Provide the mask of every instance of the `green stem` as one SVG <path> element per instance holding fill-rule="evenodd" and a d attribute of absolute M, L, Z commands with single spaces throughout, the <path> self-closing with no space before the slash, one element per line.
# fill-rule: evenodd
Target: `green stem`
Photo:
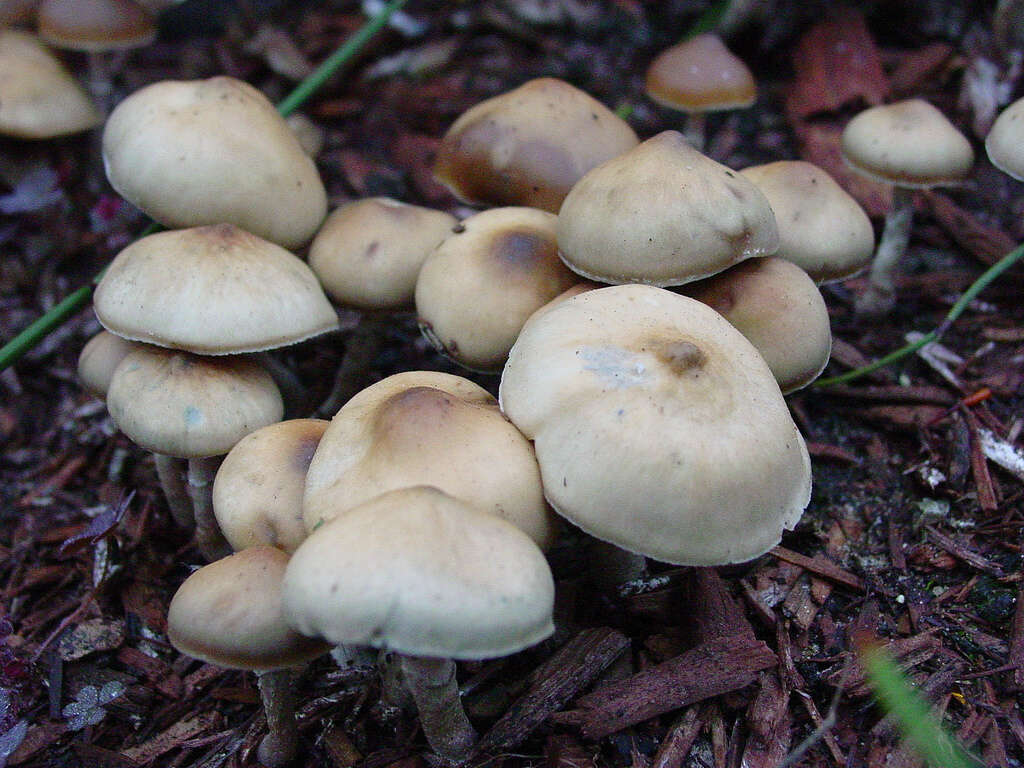
<path fill-rule="evenodd" d="M 288 116 L 312 96 L 335 72 L 352 58 L 387 22 L 394 13 L 406 4 L 408 0 L 392 0 L 346 41 L 308 77 L 293 90 L 277 107 L 282 116 Z M 93 287 L 103 276 L 103 270 L 94 277 L 91 284 L 80 287 L 23 330 L 0 349 L 0 372 L 12 365 L 47 336 L 83 308 L 91 299 Z M 140 238 L 161 230 L 160 224 L 150 223 L 139 236 Z"/>
<path fill-rule="evenodd" d="M 941 338 L 949 328 L 962 314 L 973 300 L 996 279 L 1024 256 L 1024 244 L 1006 255 L 983 273 L 962 295 L 949 311 L 939 326 L 916 341 L 908 344 L 867 365 L 840 375 L 818 380 L 813 386 L 818 387 L 825 387 L 848 382 L 895 362 L 915 352 L 928 344 Z"/>

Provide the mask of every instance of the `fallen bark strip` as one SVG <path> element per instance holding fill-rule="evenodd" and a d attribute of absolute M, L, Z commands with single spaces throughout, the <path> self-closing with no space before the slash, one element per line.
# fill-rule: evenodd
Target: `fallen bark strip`
<path fill-rule="evenodd" d="M 932 526 L 925 526 L 930 541 L 954 557 L 977 569 L 989 574 L 997 578 L 1003 578 L 1005 574 L 1000 566 L 977 553 L 960 544 L 950 537 L 942 533 Z"/>
<path fill-rule="evenodd" d="M 776 546 L 769 552 L 779 559 L 801 567 L 821 577 L 838 583 L 858 591 L 864 591 L 863 582 L 856 576 L 840 568 L 829 561 L 819 556 L 811 558 L 780 546 Z"/>
<path fill-rule="evenodd" d="M 776 656 L 766 644 L 748 636 L 734 635 L 712 638 L 674 658 L 624 679 L 604 686 L 578 700 L 578 709 L 556 714 L 554 719 L 561 723 L 578 725 L 586 738 L 597 739 L 667 712 L 711 697 L 743 688 L 756 680 L 758 672 L 777 665 Z"/>
<path fill-rule="evenodd" d="M 510 748 L 525 740 L 541 723 L 592 684 L 600 675 L 629 645 L 629 639 L 618 631 L 608 628 L 591 628 L 580 632 L 532 674 L 533 684 L 492 727 L 482 738 L 477 747 L 477 752 L 493 751 Z"/>

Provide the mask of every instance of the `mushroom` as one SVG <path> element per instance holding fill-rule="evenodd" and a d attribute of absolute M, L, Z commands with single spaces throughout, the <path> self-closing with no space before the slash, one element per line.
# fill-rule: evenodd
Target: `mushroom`
<path fill-rule="evenodd" d="M 270 732 L 261 740 L 258 750 L 258 761 L 271 768 L 287 765 L 296 753 L 298 734 L 295 719 L 294 668 L 328 651 L 328 645 L 293 631 L 282 617 L 281 588 L 289 555 L 273 547 L 260 546 L 249 548 L 198 569 L 179 587 L 169 606 L 167 621 L 168 640 L 182 653 L 220 667 L 255 671 Z"/>
<path fill-rule="evenodd" d="M 166 81 L 147 86 L 122 101 L 109 116 L 103 135 L 103 157 L 110 184 L 125 198 L 169 229 L 227 222 L 287 248 L 299 247 L 310 239 L 325 217 L 327 205 L 326 192 L 315 166 L 278 112 L 262 93 L 246 83 L 225 75 L 197 81 Z"/>
<path fill-rule="evenodd" d="M 444 136 L 438 148 L 434 174 L 461 201 L 472 204 L 531 206 L 555 213 L 571 187 L 593 167 L 630 149 L 637 144 L 637 137 L 627 123 L 594 98 L 564 81 L 553 78 L 537 78 L 511 91 L 481 102 L 459 117 Z"/>
<path fill-rule="evenodd" d="M 747 258 L 772 254 L 778 249 L 779 237 L 773 212 L 763 194 L 750 181 L 693 149 L 679 132 L 667 130 L 589 172 L 572 189 L 559 212 L 557 228 L 560 256 L 572 270 L 586 278 L 607 283 L 644 283 L 661 286 L 679 285 L 717 273 Z"/>
<path fill-rule="evenodd" d="M 913 190 L 956 184 L 969 174 L 973 163 L 973 151 L 967 139 L 932 105 L 920 99 L 873 107 L 860 113 L 847 124 L 842 135 L 842 157 L 852 169 L 877 181 L 890 183 L 894 186 L 893 205 L 886 217 L 884 230 L 871 267 L 868 289 L 857 298 L 856 311 L 863 315 L 884 315 L 895 305 L 895 269 L 909 242 L 913 207 Z"/>
<path fill-rule="evenodd" d="M 997 118 L 985 140 L 986 153 L 994 166 L 1018 181 L 1024 181 L 1024 152 L 1021 147 L 1024 143 L 1024 97 L 1010 104 Z"/>
<path fill-rule="evenodd" d="M 466 760 L 477 737 L 459 701 L 455 662 L 512 654 L 552 635 L 553 579 L 542 553 L 528 536 L 513 525 L 433 487 L 419 486 L 388 492 L 347 511 L 314 530 L 293 554 L 284 577 L 282 602 L 285 618 L 299 633 L 341 644 L 363 644 L 400 653 L 403 674 L 418 708 L 425 737 L 435 752 L 454 763 Z"/>
<path fill-rule="evenodd" d="M 426 259 L 417 279 L 415 297 L 420 329 L 436 349 L 466 368 L 488 372 L 500 370 L 523 324 L 534 311 L 574 284 L 578 278 L 558 258 L 555 214 L 524 206 L 489 209 L 463 220 Z"/>
<path fill-rule="evenodd" d="M 717 34 L 702 34 L 679 43 L 660 53 L 649 66 L 646 73 L 646 91 L 648 96 L 661 105 L 688 113 L 685 135 L 690 144 L 699 151 L 703 151 L 705 144 L 705 116 L 708 112 L 750 107 L 756 100 L 756 85 L 752 74 L 744 62 L 729 51 Z"/>
<path fill-rule="evenodd" d="M 780 238 L 780 246 L 775 255 L 800 266 L 817 284 L 849 277 L 869 264 L 874 250 L 874 231 L 867 215 L 857 202 L 832 177 L 819 167 L 805 161 L 779 161 L 743 169 L 739 173 L 754 184 L 765 196 L 774 211 Z"/>

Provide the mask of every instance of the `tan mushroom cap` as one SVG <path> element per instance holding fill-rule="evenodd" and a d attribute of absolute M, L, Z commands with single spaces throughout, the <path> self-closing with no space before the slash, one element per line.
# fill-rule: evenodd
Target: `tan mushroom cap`
<path fill-rule="evenodd" d="M 812 279 L 800 267 L 782 258 L 767 257 L 746 261 L 705 280 L 689 284 L 682 289 L 683 293 L 709 306 L 723 316 L 749 340 L 767 362 L 783 393 L 787 394 L 810 384 L 828 364 L 831 348 L 831 335 L 828 312 L 821 293 Z"/>
<path fill-rule="evenodd" d="M 637 136 L 627 123 L 598 101 L 566 82 L 552 78 L 538 78 L 506 93 L 481 102 L 459 117 L 445 135 L 438 149 L 434 171 L 436 178 L 465 203 L 496 205 L 526 205 L 557 213 L 563 199 L 573 185 L 593 167 L 636 146 Z"/>
<path fill-rule="evenodd" d="M 85 90 L 64 68 L 57 58 L 32 35 L 14 30 L 0 30 L 0 134 L 25 139 L 45 139 L 88 130 L 102 123 L 102 116 Z"/>
<path fill-rule="evenodd" d="M 124 357 L 140 345 L 119 337 L 106 331 L 100 331 L 87 342 L 79 355 L 77 369 L 78 376 L 87 391 L 100 399 L 105 399 L 115 369 Z"/>
<path fill-rule="evenodd" d="M 110 115 L 103 134 L 103 156 L 109 182 L 124 197 L 166 227 L 180 228 L 228 222 L 287 248 L 299 247 L 311 238 L 327 213 L 326 193 L 315 165 L 266 96 L 246 83 L 223 75 L 200 81 L 164 81 L 143 88 L 120 103 Z"/>
<path fill-rule="evenodd" d="M 90 52 L 97 52 L 128 49 L 147 45 L 155 40 L 157 33 L 156 23 L 146 9 L 131 0 L 43 0 L 37 11 L 37 22 L 39 34 L 47 43 L 62 48 Z"/>
<path fill-rule="evenodd" d="M 210 355 L 239 354 L 293 344 L 337 328 L 337 315 L 308 266 L 290 252 L 228 223 L 156 233 L 134 242 L 117 255 L 95 290 L 94 307 L 99 321 L 112 333 L 133 340 Z"/>
<path fill-rule="evenodd" d="M 382 197 L 375 197 L 349 203 L 332 212 L 316 236 L 310 248 L 309 262 L 328 294 L 338 302 L 362 309 L 392 309 L 411 304 L 419 271 L 430 252 L 449 234 L 458 219 L 447 213 Z"/>
<path fill-rule="evenodd" d="M 542 553 L 528 536 L 509 523 L 431 487 L 418 486 L 389 492 L 357 507 L 314 531 L 295 552 L 284 577 L 283 598 L 284 614 L 289 624 L 304 635 L 322 637 L 333 643 L 360 644 L 423 656 L 475 659 L 509 655 L 551 636 L 554 587 L 551 573 Z"/>
<path fill-rule="evenodd" d="M 281 395 L 269 374 L 252 360 L 240 357 L 205 357 L 143 345 L 125 357 L 115 371 L 107 394 L 107 405 L 114 422 L 135 443 L 155 453 L 184 458 L 197 458 L 225 454 L 244 436 L 257 429 L 280 420 L 284 414 Z"/>
<path fill-rule="evenodd" d="M 844 159 L 851 168 L 873 179 L 906 188 L 926 188 L 957 183 L 970 173 L 974 157 L 970 143 L 937 108 L 919 98 L 870 108 L 860 113 L 849 122 L 842 133 L 842 152 Z"/>
<path fill-rule="evenodd" d="M 651 62 L 646 74 L 646 91 L 649 97 L 665 106 L 688 112 L 706 112 L 752 106 L 756 99 L 756 85 L 752 74 L 744 62 L 728 50 L 720 38 L 714 34 L 703 34 L 682 42 L 663 51 Z"/>
<path fill-rule="evenodd" d="M 168 640 L 182 653 L 220 667 L 261 671 L 266 671 L 294 666 L 310 660 L 328 651 L 329 645 L 294 632 L 284 620 L 281 603 L 282 583 L 289 558 L 286 553 L 271 547 L 252 547 L 209 564 L 194 572 L 177 590 L 168 609 L 167 628 Z"/>
<path fill-rule="evenodd" d="M 679 132 L 666 130 L 630 151 L 597 167 L 577 183 L 565 200 L 558 217 L 558 243 L 562 258 L 571 269 L 587 278 L 606 283 L 643 283 L 662 286 L 683 284 L 719 272 L 744 259 L 775 253 L 780 241 L 773 212 L 763 194 L 750 181 L 693 149 Z"/>
<path fill-rule="evenodd" d="M 437 349 L 468 368 L 484 371 L 500 371 L 523 324 L 534 311 L 579 280 L 559 259 L 556 232 L 557 216 L 539 209 L 522 207 L 505 207 L 488 210 L 465 219 L 429 256 L 423 265 L 416 284 L 415 299 L 421 330 Z"/>
<path fill-rule="evenodd" d="M 363 390 L 344 405 L 332 421 L 314 455 L 307 474 L 303 510 L 306 529 L 312 532 L 321 522 L 346 514 L 346 510 L 389 490 L 417 485 L 432 485 L 520 528 L 543 548 L 552 544 L 555 533 L 554 517 L 545 503 L 535 454 L 528 440 L 501 414 L 492 395 L 468 379 L 439 372 L 415 371 L 393 375 Z"/>
<path fill-rule="evenodd" d="M 810 499 L 810 456 L 767 365 L 753 346 L 717 312 L 695 300 L 651 286 L 623 285 L 589 291 L 556 305 L 528 322 L 511 353 L 501 380 L 500 403 L 506 414 L 535 444 L 546 495 L 555 510 L 589 533 L 622 548 L 671 563 L 706 566 L 746 561 L 763 553 L 779 542 L 783 529 L 793 527 Z"/>
<path fill-rule="evenodd" d="M 870 219 L 858 203 L 824 170 L 806 161 L 779 161 L 746 168 L 739 172 L 754 184 L 765 195 L 775 214 L 781 244 L 775 255 L 799 266 L 818 283 L 845 278 L 870 264 L 875 247 L 874 232 Z"/>
<path fill-rule="evenodd" d="M 290 553 L 305 539 L 307 534 L 302 515 L 302 502 L 307 470 L 329 421 L 316 419 L 292 419 L 263 427 L 245 436 L 231 449 L 218 469 L 213 486 L 213 506 L 218 525 L 234 551 L 255 546 L 273 546 Z"/>
<path fill-rule="evenodd" d="M 986 152 L 993 165 L 1018 181 L 1024 181 L 1024 97 L 1011 104 L 998 116 L 985 140 Z"/>

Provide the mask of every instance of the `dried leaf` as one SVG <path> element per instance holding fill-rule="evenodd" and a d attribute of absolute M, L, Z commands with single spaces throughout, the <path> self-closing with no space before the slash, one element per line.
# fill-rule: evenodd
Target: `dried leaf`
<path fill-rule="evenodd" d="M 118 501 L 92 519 L 88 526 L 81 532 L 67 538 L 61 545 L 59 549 L 59 554 L 63 555 L 81 548 L 88 544 L 94 544 L 112 531 L 120 521 L 134 497 L 136 491 L 132 490 L 127 496 L 123 495 Z"/>

